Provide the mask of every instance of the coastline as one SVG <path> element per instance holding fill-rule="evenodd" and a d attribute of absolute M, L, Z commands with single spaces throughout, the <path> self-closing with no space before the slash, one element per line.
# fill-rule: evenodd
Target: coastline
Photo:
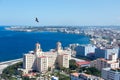
<path fill-rule="evenodd" d="M 81 34 L 82 32 L 79 28 L 73 27 L 18 27 L 15 26 L 11 27 L 6 27 L 5 30 L 13 31 L 26 32 L 46 32 L 44 31 L 51 32 L 57 32 L 68 33 L 77 34 Z"/>
<path fill-rule="evenodd" d="M 2 72 L 5 68 L 9 66 L 17 63 L 23 61 L 21 57 L 20 59 L 16 59 L 7 61 L 0 62 L 0 74 L 2 74 Z"/>
<path fill-rule="evenodd" d="M 74 34 L 70 33 L 68 34 L 59 32 L 55 33 L 57 32 L 45 32 L 47 31 L 43 32 L 21 32 L 11 31 L 7 31 L 2 29 L 2 31 L 0 30 L 1 35 L 0 38 L 0 42 L 1 40 L 0 45 L 1 43 L 0 47 L 2 48 L 0 51 L 1 56 L 0 57 L 0 62 L 2 61 L 6 61 L 14 59 L 20 58 L 22 57 L 24 53 L 29 53 L 27 52 L 34 49 L 34 45 L 37 41 L 38 42 L 40 43 L 43 50 L 43 51 L 47 51 L 51 49 L 53 49 L 56 47 L 55 43 L 59 41 L 61 41 L 63 45 L 63 48 L 68 47 L 69 47 L 70 44 L 75 44 L 73 43 L 80 44 L 89 44 L 89 37 L 82 35 Z M 47 45 L 51 45 L 52 46 L 47 46 Z M 11 56 L 6 56 L 6 55 L 10 55 Z M 6 47 L 7 44 L 7 49 Z"/>

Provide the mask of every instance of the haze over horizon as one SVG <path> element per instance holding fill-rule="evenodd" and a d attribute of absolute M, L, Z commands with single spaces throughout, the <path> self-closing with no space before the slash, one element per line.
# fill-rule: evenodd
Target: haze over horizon
<path fill-rule="evenodd" d="M 54 25 L 82 25 L 82 26 L 86 25 L 90 26 L 88 25 L 120 25 L 120 4 L 119 6 L 120 0 L 83 0 L 0 0 L 0 21 L 0 25 L 31 25 L 38 26 L 47 25 L 45 26 Z M 38 17 L 40 23 L 36 23 L 34 19 L 36 18 L 34 17 Z"/>

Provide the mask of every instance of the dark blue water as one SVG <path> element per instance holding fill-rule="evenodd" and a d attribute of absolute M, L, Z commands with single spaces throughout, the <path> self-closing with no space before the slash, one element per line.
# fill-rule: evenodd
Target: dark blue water
<path fill-rule="evenodd" d="M 10 31 L 4 30 L 4 27 L 0 27 L 0 62 L 3 61 L 14 59 L 20 58 L 24 55 L 23 54 L 29 51 L 34 49 L 35 47 L 35 43 L 38 42 L 40 43 L 43 51 L 49 51 L 47 50 L 52 49 L 56 47 L 56 42 L 60 41 L 61 42 L 62 42 L 63 47 L 67 46 L 72 43 L 88 44 L 89 42 L 89 37 L 83 35 L 67 34 L 63 33 L 47 32 L 20 32 Z"/>

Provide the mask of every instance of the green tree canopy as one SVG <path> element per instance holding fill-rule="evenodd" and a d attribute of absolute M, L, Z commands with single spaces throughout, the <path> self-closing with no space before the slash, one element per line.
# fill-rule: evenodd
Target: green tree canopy
<path fill-rule="evenodd" d="M 77 68 L 76 61 L 72 59 L 69 61 L 69 67 L 71 70 L 75 70 Z"/>

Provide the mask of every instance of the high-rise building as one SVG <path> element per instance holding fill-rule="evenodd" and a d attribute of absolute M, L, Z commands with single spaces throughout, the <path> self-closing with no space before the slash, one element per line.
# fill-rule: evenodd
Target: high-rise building
<path fill-rule="evenodd" d="M 48 58 L 45 56 L 41 56 L 37 58 L 37 69 L 38 71 L 43 73 L 47 71 L 48 71 Z"/>
<path fill-rule="evenodd" d="M 95 48 L 97 48 L 93 45 L 89 44 L 90 45 L 80 45 L 75 48 L 76 54 L 76 56 L 86 56 L 90 53 L 94 53 L 95 52 Z"/>
<path fill-rule="evenodd" d="M 63 55 L 58 55 L 58 63 L 60 67 L 70 68 L 69 67 L 69 55 L 67 54 L 61 54 Z"/>
<path fill-rule="evenodd" d="M 120 44 L 118 44 L 119 48 L 118 53 L 118 57 L 120 60 Z"/>
<path fill-rule="evenodd" d="M 23 58 L 23 68 L 25 69 L 29 69 L 29 70 L 33 68 L 34 70 L 35 66 L 35 58 L 34 54 L 25 54 Z"/>
<path fill-rule="evenodd" d="M 117 56 L 118 58 L 119 49 L 117 48 L 96 48 L 95 51 L 95 58 L 103 58 L 108 59 L 110 54 L 115 53 Z"/>

